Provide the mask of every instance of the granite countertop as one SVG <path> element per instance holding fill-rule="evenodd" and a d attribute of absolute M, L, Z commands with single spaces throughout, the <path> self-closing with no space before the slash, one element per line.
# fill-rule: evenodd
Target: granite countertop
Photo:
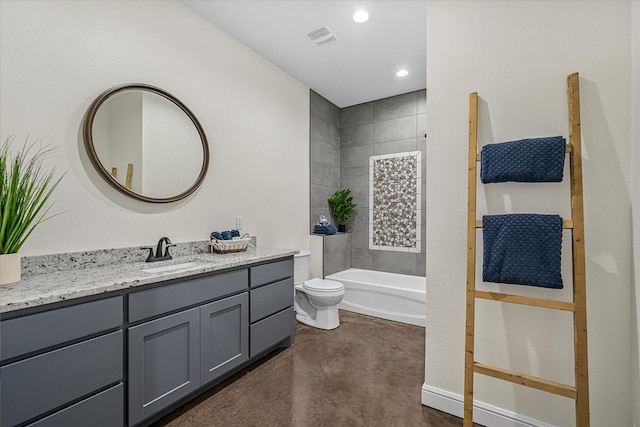
<path fill-rule="evenodd" d="M 294 255 L 297 250 L 256 247 L 243 252 L 227 254 L 211 254 L 207 253 L 175 257 L 170 261 L 153 262 L 115 263 L 111 265 L 53 272 L 25 277 L 17 284 L 8 288 L 0 288 L 0 313 L 48 304 L 66 300 L 105 293 L 203 273 L 233 268 Z M 176 270 L 152 273 L 144 272 L 143 270 L 188 262 L 195 264 Z"/>

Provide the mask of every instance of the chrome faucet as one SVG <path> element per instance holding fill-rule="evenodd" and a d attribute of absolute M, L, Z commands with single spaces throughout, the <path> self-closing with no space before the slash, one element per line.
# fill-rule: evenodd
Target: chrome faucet
<path fill-rule="evenodd" d="M 170 239 L 167 237 L 163 237 L 158 241 L 155 256 L 153 252 L 153 247 L 149 246 L 140 248 L 142 249 L 149 250 L 149 254 L 145 262 L 152 262 L 170 260 L 173 258 L 169 252 L 169 247 L 175 247 L 176 245 L 171 243 Z M 164 243 L 165 245 L 164 254 L 162 249 Z"/>

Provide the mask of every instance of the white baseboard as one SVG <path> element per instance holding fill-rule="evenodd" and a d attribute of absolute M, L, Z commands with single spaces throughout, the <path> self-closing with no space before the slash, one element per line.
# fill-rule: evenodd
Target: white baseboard
<path fill-rule="evenodd" d="M 478 401 L 474 401 L 473 422 L 489 427 L 556 427 L 551 424 L 538 420 Z M 464 396 L 423 384 L 422 388 L 421 399 L 422 404 L 424 405 L 462 418 L 464 409 L 463 397 Z"/>

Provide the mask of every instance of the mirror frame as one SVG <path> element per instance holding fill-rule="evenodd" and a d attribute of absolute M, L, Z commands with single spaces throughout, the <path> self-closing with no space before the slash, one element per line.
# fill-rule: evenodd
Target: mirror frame
<path fill-rule="evenodd" d="M 83 132 L 84 144 L 90 160 L 94 167 L 102 178 L 115 189 L 126 195 L 138 200 L 153 203 L 168 203 L 178 201 L 192 194 L 202 183 L 206 175 L 209 164 L 209 149 L 207 140 L 203 129 L 196 117 L 185 105 L 174 96 L 167 92 L 161 89 L 150 85 L 139 83 L 125 84 L 113 87 L 105 91 L 96 98 L 89 107 L 86 114 L 83 126 Z M 146 196 L 128 189 L 114 178 L 101 163 L 97 155 L 93 142 L 92 129 L 95 116 L 99 108 L 112 96 L 118 93 L 131 89 L 136 89 L 154 93 L 163 97 L 179 107 L 189 118 L 195 127 L 201 139 L 203 151 L 203 163 L 199 174 L 196 180 L 190 188 L 177 195 L 165 198 L 155 198 Z"/>

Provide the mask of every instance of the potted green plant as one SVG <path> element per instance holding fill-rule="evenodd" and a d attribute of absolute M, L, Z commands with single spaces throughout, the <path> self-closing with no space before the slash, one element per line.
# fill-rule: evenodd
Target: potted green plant
<path fill-rule="evenodd" d="M 62 178 L 54 179 L 55 167 L 45 168 L 43 164 L 44 159 L 54 150 L 51 146 L 35 147 L 37 142 L 28 143 L 28 137 L 20 151 L 10 151 L 15 136 L 9 136 L 0 147 L 0 286 L 10 286 L 18 282 L 21 276 L 21 258 L 18 252 L 37 225 L 53 216 L 46 216 L 53 204 L 47 205 L 48 200 Z"/>
<path fill-rule="evenodd" d="M 354 204 L 350 189 L 342 189 L 335 192 L 328 200 L 329 205 L 335 218 L 338 223 L 338 232 L 345 232 L 345 223 L 355 211 L 357 204 Z"/>

